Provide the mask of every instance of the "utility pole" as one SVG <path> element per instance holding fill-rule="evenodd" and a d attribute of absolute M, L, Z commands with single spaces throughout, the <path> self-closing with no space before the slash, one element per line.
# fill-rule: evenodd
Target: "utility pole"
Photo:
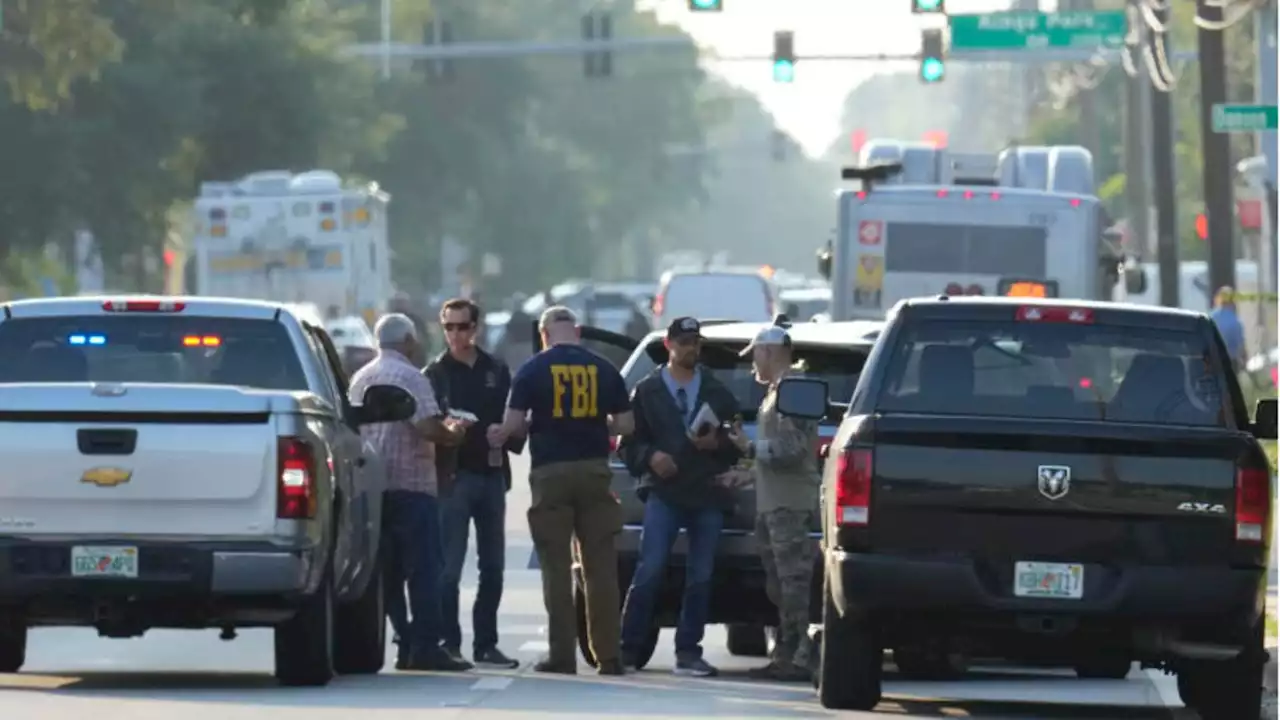
<path fill-rule="evenodd" d="M 1210 294 L 1223 286 L 1235 286 L 1235 253 L 1233 233 L 1234 217 L 1233 194 L 1233 170 L 1230 160 L 1229 134 L 1213 131 L 1213 106 L 1227 101 L 1227 77 L 1225 57 L 1224 36 L 1223 31 L 1199 27 L 1198 32 L 1198 49 L 1200 68 L 1200 89 L 1204 195 L 1208 229 L 1208 262 Z M 1213 0 L 1197 0 L 1197 11 L 1200 17 L 1212 24 L 1221 24 L 1224 15 L 1222 6 L 1213 4 Z"/>
<path fill-rule="evenodd" d="M 1264 184 L 1263 210 L 1265 217 L 1259 255 L 1259 289 L 1265 292 L 1277 292 L 1276 262 L 1280 248 L 1277 244 L 1278 234 L 1276 209 L 1276 177 L 1280 167 L 1277 163 L 1277 131 L 1262 131 L 1258 135 L 1258 150 L 1266 161 L 1266 180 Z M 1274 2 L 1266 2 L 1255 13 L 1255 35 L 1257 47 L 1257 79 L 1255 83 L 1257 102 L 1262 105 L 1277 105 L 1277 23 L 1276 6 Z"/>
<path fill-rule="evenodd" d="M 1151 251 L 1150 213 L 1151 197 L 1149 179 L 1151 168 L 1148 138 L 1150 125 L 1147 118 L 1148 98 L 1152 89 L 1150 79 L 1142 65 L 1141 48 L 1145 45 L 1146 27 L 1137 13 L 1131 13 L 1131 33 L 1135 35 L 1136 45 L 1131 46 L 1136 72 L 1134 76 L 1127 78 L 1126 88 L 1124 151 L 1124 162 L 1126 182 L 1126 204 L 1128 208 L 1129 230 L 1142 256 L 1146 259 Z"/>
<path fill-rule="evenodd" d="M 1081 143 L 1096 159 L 1102 153 L 1101 138 L 1097 104 L 1098 92 L 1095 87 L 1079 87 L 1076 96 L 1080 111 Z M 1091 11 L 1095 10 L 1095 0 L 1060 0 L 1059 4 L 1060 10 Z"/>
<path fill-rule="evenodd" d="M 1180 307 L 1179 290 L 1180 286 L 1179 239 L 1176 226 L 1177 216 L 1176 206 L 1175 147 L 1171 102 L 1171 88 L 1152 88 L 1150 95 L 1152 165 L 1156 214 L 1157 259 L 1159 264 L 1160 304 L 1169 307 Z M 1145 45 L 1154 53 L 1161 53 L 1168 39 L 1168 33 L 1148 32 L 1149 42 Z M 1168 4 L 1161 9 L 1153 10 L 1161 27 L 1166 27 L 1171 15 Z M 1159 72 L 1156 67 L 1147 66 L 1142 72 Z M 1165 77 L 1166 82 L 1173 80 Z"/>

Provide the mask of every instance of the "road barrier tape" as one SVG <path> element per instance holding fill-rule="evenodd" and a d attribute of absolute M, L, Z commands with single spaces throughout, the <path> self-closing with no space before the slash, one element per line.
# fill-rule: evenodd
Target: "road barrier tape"
<path fill-rule="evenodd" d="M 1280 301 L 1280 294 L 1274 293 L 1249 293 L 1235 292 L 1233 298 L 1237 301 L 1245 301 L 1266 300 L 1274 302 Z"/>

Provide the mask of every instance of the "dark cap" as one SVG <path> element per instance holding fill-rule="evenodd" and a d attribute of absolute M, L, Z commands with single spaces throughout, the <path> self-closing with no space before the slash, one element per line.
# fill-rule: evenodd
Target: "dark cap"
<path fill-rule="evenodd" d="M 690 317 L 678 317 L 671 322 L 667 330 L 667 337 L 672 338 L 690 335 L 700 337 L 701 324 L 696 318 Z"/>

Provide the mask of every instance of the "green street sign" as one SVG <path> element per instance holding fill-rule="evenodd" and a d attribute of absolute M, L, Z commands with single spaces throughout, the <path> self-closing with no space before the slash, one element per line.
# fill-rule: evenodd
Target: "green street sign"
<path fill-rule="evenodd" d="M 1006 50 L 1055 48 L 1072 49 L 1107 49 L 1122 48 L 1128 28 L 1126 14 L 1122 11 L 1078 11 L 1055 13 L 1023 12 L 1016 11 L 979 14 L 956 14 L 949 16 L 950 46 L 952 50 Z"/>
<path fill-rule="evenodd" d="M 1277 106 L 1273 105 L 1243 104 L 1215 104 L 1212 109 L 1212 130 L 1217 133 L 1254 132 L 1276 130 L 1278 117 Z"/>

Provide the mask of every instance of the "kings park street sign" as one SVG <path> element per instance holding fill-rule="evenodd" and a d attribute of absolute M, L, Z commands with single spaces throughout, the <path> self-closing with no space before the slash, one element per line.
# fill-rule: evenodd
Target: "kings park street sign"
<path fill-rule="evenodd" d="M 1126 14 L 1122 11 L 1074 11 L 1051 13 L 1013 11 L 981 14 L 955 14 L 948 17 L 951 51 L 993 51 L 1027 49 L 1117 49 L 1123 47 L 1128 28 Z"/>

